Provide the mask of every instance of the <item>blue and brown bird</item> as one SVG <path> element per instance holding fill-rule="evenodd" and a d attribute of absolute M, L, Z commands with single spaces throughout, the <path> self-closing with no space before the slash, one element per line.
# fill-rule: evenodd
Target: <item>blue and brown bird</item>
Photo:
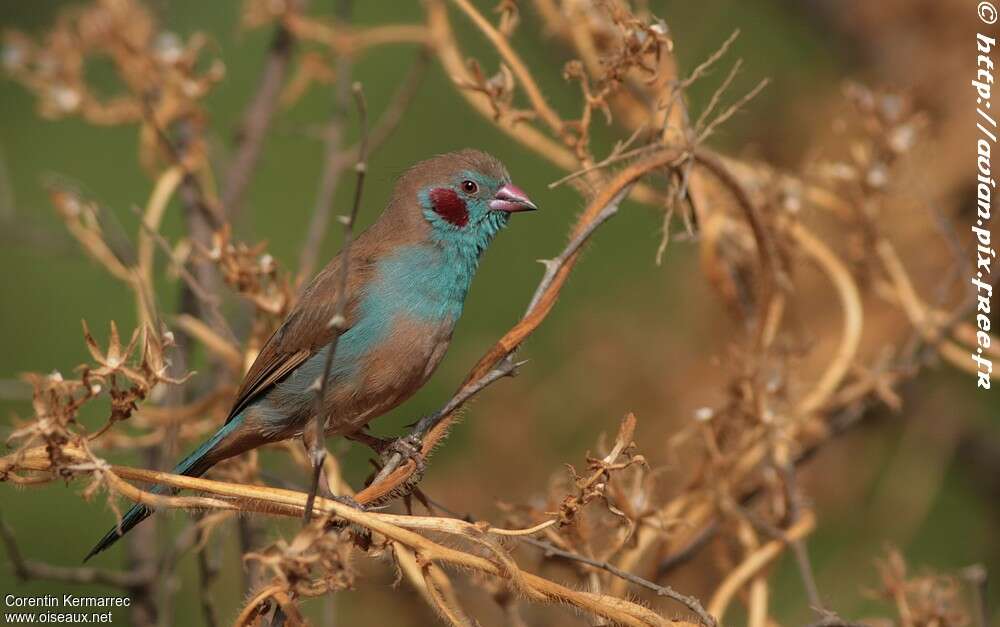
<path fill-rule="evenodd" d="M 374 224 L 360 234 L 348 251 L 345 321 L 335 349 L 322 403 L 326 435 L 350 435 L 359 432 L 368 422 L 399 405 L 427 382 L 446 352 L 482 253 L 507 223 L 511 213 L 537 209 L 524 192 L 512 184 L 507 170 L 498 159 L 477 150 L 468 149 L 432 157 L 413 166 L 399 178 L 387 207 Z M 176 466 L 173 473 L 198 477 L 221 461 L 269 443 L 302 436 L 317 407 L 317 383 L 325 370 L 327 355 L 337 331 L 329 326 L 340 302 L 342 255 L 336 256 L 308 285 L 298 303 L 264 346 L 245 377 L 223 427 Z M 153 512 L 150 508 L 137 504 L 102 538 L 85 559 L 103 551 Z"/>

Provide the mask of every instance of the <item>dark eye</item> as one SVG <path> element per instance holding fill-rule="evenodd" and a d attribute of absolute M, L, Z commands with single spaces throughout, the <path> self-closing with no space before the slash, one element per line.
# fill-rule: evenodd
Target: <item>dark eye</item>
<path fill-rule="evenodd" d="M 461 183 L 461 190 L 467 194 L 475 194 L 478 190 L 478 185 L 474 181 L 466 180 Z"/>

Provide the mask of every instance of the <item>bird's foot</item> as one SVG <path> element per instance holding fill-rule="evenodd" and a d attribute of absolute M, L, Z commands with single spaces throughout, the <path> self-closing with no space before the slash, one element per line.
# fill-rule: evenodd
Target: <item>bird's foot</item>
<path fill-rule="evenodd" d="M 381 460 L 382 467 L 375 481 L 383 479 L 408 461 L 412 461 L 416 469 L 414 474 L 422 476 L 425 470 L 426 464 L 421 453 L 422 440 L 415 433 L 400 438 L 392 439 L 380 438 L 360 431 L 346 436 L 349 439 L 360 442 L 366 445 L 378 454 Z"/>
<path fill-rule="evenodd" d="M 426 469 L 426 463 L 421 452 L 422 442 L 419 436 L 412 434 L 390 441 L 380 453 L 382 458 L 383 466 L 380 475 L 386 477 L 408 461 L 413 461 L 415 468 L 412 479 L 415 484 L 422 477 Z"/>
<path fill-rule="evenodd" d="M 421 449 L 421 441 L 419 437 L 413 434 L 387 442 L 385 447 L 380 451 L 382 466 L 376 476 L 367 485 L 374 485 L 386 479 L 394 472 L 410 460 L 414 465 L 414 471 L 408 476 L 404 482 L 371 502 L 370 506 L 380 506 L 393 500 L 409 496 L 422 479 L 426 468 L 426 464 Z"/>
<path fill-rule="evenodd" d="M 411 494 L 422 478 L 426 469 L 426 464 L 422 452 L 422 442 L 420 436 L 413 434 L 395 439 L 384 439 L 359 431 L 345 437 L 365 444 L 379 455 L 381 463 L 379 471 L 367 485 L 372 485 L 382 481 L 409 461 L 414 463 L 414 471 L 403 484 L 386 494 L 367 504 L 369 508 L 376 508 L 398 498 Z"/>

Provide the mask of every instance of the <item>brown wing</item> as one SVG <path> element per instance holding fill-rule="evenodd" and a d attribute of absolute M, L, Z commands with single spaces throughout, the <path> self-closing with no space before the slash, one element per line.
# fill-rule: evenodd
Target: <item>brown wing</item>
<path fill-rule="evenodd" d="M 340 284 L 340 264 L 338 256 L 323 269 L 310 284 L 293 310 L 265 344 L 245 377 L 226 422 L 230 421 L 263 393 L 298 367 L 332 340 L 333 332 L 329 327 L 329 322 L 335 314 L 339 302 Z M 347 320 L 345 328 L 350 328 L 355 322 L 359 289 L 371 268 L 370 259 L 354 258 L 350 270 L 351 276 L 348 282 Z"/>

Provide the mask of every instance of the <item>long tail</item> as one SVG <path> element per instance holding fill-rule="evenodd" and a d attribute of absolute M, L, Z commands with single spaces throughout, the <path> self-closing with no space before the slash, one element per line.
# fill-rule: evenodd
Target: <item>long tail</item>
<path fill-rule="evenodd" d="M 242 423 L 242 415 L 234 418 L 219 429 L 213 436 L 180 462 L 173 470 L 174 474 L 196 477 L 200 476 L 209 470 L 219 459 L 209 457 L 213 450 L 238 426 Z M 136 504 L 128 510 L 121 520 L 120 525 L 111 528 L 86 556 L 84 562 L 108 548 L 116 542 L 125 534 L 153 513 L 152 509 L 144 505 Z M 150 491 L 156 494 L 164 494 L 172 492 L 171 488 L 164 486 L 156 486 Z"/>

